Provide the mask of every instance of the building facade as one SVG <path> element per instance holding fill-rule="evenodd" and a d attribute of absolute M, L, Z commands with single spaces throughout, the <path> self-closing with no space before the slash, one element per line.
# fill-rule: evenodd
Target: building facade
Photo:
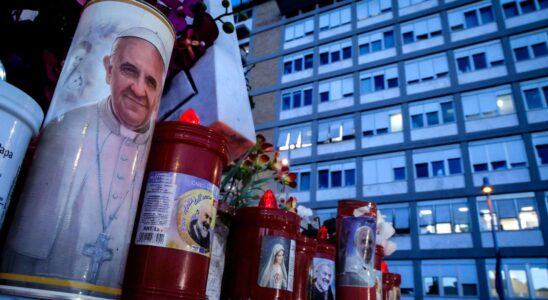
<path fill-rule="evenodd" d="M 497 242 L 501 248 L 506 299 L 548 299 L 548 21 L 548 0 L 425 0 L 369 0 L 320 3 L 305 1 L 289 8 L 280 0 L 241 6 L 252 18 L 236 23 L 256 107 L 253 112 L 257 132 L 265 135 L 290 162 L 291 171 L 298 173 L 298 188 L 292 191 L 301 204 L 315 209 L 321 220 L 335 217 L 338 199 L 358 198 L 377 202 L 383 217 L 395 227 L 398 250 L 388 259 L 389 269 L 402 274 L 402 297 L 411 299 L 495 298 L 494 276 L 495 262 L 490 217 L 481 187 L 485 176 L 492 183 Z"/>

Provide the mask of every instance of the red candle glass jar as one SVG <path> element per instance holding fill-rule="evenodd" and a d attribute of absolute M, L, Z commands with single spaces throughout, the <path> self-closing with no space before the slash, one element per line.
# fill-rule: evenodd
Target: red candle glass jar
<path fill-rule="evenodd" d="M 365 201 L 353 200 L 342 200 L 338 202 L 337 221 L 337 239 L 338 243 L 337 254 L 337 271 L 336 275 L 337 287 L 337 298 L 342 300 L 349 299 L 363 299 L 367 300 L 376 298 L 375 284 L 375 271 L 373 265 L 375 248 L 377 208 L 375 203 Z"/>
<path fill-rule="evenodd" d="M 205 294 L 210 256 L 210 242 L 215 219 L 219 184 L 223 167 L 227 162 L 228 153 L 227 142 L 224 137 L 213 131 L 200 125 L 178 122 L 164 122 L 157 124 L 146 172 L 147 183 L 139 207 L 139 221 L 134 231 L 127 267 L 123 295 L 125 299 L 155 300 L 168 299 L 205 299 Z"/>
<path fill-rule="evenodd" d="M 236 215 L 230 228 L 226 265 L 222 289 L 222 299 L 238 300 L 242 299 L 279 299 L 290 300 L 294 299 L 295 255 L 297 234 L 301 223 L 298 214 L 275 208 L 245 207 L 237 210 Z"/>
<path fill-rule="evenodd" d="M 297 237 L 297 241 L 296 243 L 297 247 L 295 265 L 294 296 L 294 300 L 307 300 L 308 293 L 310 284 L 309 280 L 310 276 L 309 275 L 313 266 L 313 260 L 316 253 L 317 242 L 315 239 L 306 237 L 306 236 L 299 234 Z"/>
<path fill-rule="evenodd" d="M 311 276 L 310 282 L 309 295 L 309 300 L 334 300 L 336 295 L 335 286 L 335 269 L 336 247 L 327 241 L 328 234 L 326 228 L 323 226 L 318 234 L 318 242 L 310 276 Z"/>
<path fill-rule="evenodd" d="M 401 281 L 401 276 L 400 274 L 392 273 L 383 273 L 383 286 L 382 299 L 385 300 L 399 300 L 401 295 L 400 289 Z"/>
<path fill-rule="evenodd" d="M 375 256 L 374 265 L 376 280 L 375 286 L 376 292 L 376 297 L 378 300 L 382 299 L 382 298 L 383 277 L 381 268 L 384 254 L 384 247 L 380 245 L 376 245 L 375 250 Z"/>

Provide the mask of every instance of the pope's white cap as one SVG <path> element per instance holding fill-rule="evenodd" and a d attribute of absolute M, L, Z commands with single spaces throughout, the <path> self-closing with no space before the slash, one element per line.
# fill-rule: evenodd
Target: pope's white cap
<path fill-rule="evenodd" d="M 143 27 L 132 27 L 123 31 L 118 35 L 116 39 L 124 37 L 134 37 L 143 39 L 151 43 L 159 52 L 163 60 L 164 64 L 164 71 L 166 70 L 169 63 L 172 49 L 173 45 L 173 42 L 171 42 L 169 52 L 166 46 L 166 41 L 163 41 L 158 32 L 155 32 L 147 28 Z"/>

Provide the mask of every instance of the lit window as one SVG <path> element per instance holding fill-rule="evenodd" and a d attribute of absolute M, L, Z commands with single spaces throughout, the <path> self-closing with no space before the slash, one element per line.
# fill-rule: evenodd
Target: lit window
<path fill-rule="evenodd" d="M 529 297 L 529 293 L 527 277 L 526 272 L 525 270 L 514 270 L 510 269 L 509 272 L 511 286 L 512 292 L 515 297 Z"/>
<path fill-rule="evenodd" d="M 426 277 L 424 278 L 425 294 L 428 295 L 440 295 L 439 290 L 438 281 L 438 277 Z"/>
<path fill-rule="evenodd" d="M 458 287 L 457 278 L 455 277 L 443 277 L 442 280 L 443 287 L 444 293 L 445 296 L 452 295 L 458 295 Z"/>

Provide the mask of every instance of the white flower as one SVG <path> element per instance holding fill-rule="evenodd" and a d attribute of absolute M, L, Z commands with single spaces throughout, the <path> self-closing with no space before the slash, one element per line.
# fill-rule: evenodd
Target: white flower
<path fill-rule="evenodd" d="M 314 214 L 313 213 L 312 209 L 306 207 L 302 205 L 298 205 L 297 207 L 297 211 L 298 215 L 302 218 L 310 217 Z"/>

